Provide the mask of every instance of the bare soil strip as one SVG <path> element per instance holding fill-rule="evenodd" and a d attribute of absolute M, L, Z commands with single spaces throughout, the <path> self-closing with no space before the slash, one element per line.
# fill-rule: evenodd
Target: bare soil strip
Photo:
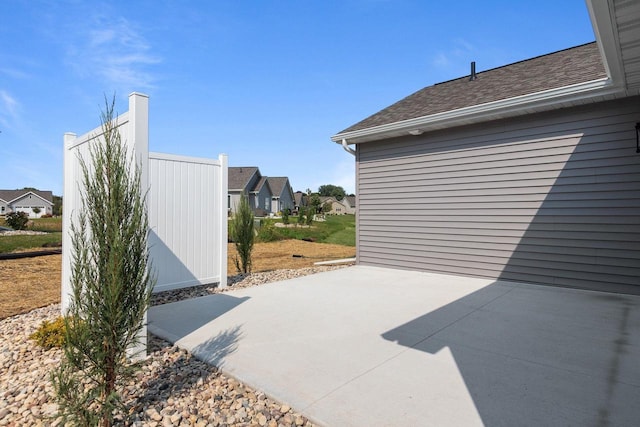
<path fill-rule="evenodd" d="M 0 260 L 0 319 L 31 311 L 35 308 L 46 306 L 60 301 L 61 261 L 61 254 L 31 258 Z M 253 271 L 258 272 L 285 269 L 297 269 L 313 266 L 314 262 L 354 257 L 356 248 L 338 245 L 306 242 L 298 240 L 285 240 L 271 243 L 258 243 L 254 246 L 253 261 Z M 234 262 L 236 252 L 233 244 L 228 245 L 228 274 L 233 276 L 237 273 Z"/>

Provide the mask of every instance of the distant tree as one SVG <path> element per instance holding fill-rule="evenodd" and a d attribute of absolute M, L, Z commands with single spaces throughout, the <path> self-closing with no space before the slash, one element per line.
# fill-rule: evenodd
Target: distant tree
<path fill-rule="evenodd" d="M 321 185 L 318 190 L 318 195 L 326 197 L 335 197 L 339 201 L 345 197 L 346 193 L 343 187 L 329 184 L 325 185 Z"/>
<path fill-rule="evenodd" d="M 323 213 L 327 213 L 331 211 L 332 209 L 332 204 L 328 202 L 327 202 L 322 205 L 322 211 Z"/>
<path fill-rule="evenodd" d="M 17 189 L 17 191 L 39 191 L 38 189 L 31 187 L 25 187 L 21 189 Z"/>
<path fill-rule="evenodd" d="M 52 213 L 54 216 L 58 216 L 62 215 L 63 198 L 60 196 L 53 195 L 53 208 Z"/>
<path fill-rule="evenodd" d="M 309 201 L 309 205 L 312 209 L 312 214 L 318 213 L 321 207 L 322 203 L 322 202 L 318 194 L 312 194 Z"/>

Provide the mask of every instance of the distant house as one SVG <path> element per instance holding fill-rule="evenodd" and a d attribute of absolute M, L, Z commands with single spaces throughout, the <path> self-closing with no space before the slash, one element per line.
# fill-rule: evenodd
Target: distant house
<path fill-rule="evenodd" d="M 324 213 L 338 215 L 342 215 L 350 213 L 351 208 L 345 200 L 338 201 L 335 197 L 331 197 L 321 196 L 320 198 L 323 207 L 326 204 L 330 204 L 331 208 L 329 211 L 325 211 Z"/>
<path fill-rule="evenodd" d="M 288 209 L 293 210 L 295 206 L 294 194 L 287 177 L 268 177 L 267 182 L 272 192 L 272 198 L 271 211 L 274 213 L 280 212 L 284 209 Z"/>
<path fill-rule="evenodd" d="M 294 194 L 294 210 L 298 211 L 300 207 L 303 207 L 307 205 L 307 195 L 304 193 L 300 191 L 296 191 Z"/>
<path fill-rule="evenodd" d="M 53 196 L 51 191 L 27 190 L 0 190 L 0 215 L 5 215 L 14 212 L 24 212 L 28 214 L 30 218 L 38 218 L 44 215 L 52 215 L 53 209 Z"/>
<path fill-rule="evenodd" d="M 640 293 L 640 157 L 637 141 L 640 130 L 640 2 L 617 0 L 587 0 L 597 41 L 477 73 L 472 63 L 470 75 L 423 88 L 331 137 L 355 156 L 357 198 L 357 264 L 423 271 L 616 292 Z"/>
<path fill-rule="evenodd" d="M 266 177 L 263 177 L 257 167 L 228 167 L 228 211 L 231 213 L 235 212 L 237 206 L 240 200 L 240 196 L 243 192 L 247 194 L 250 206 L 256 216 L 267 216 L 272 212 L 271 208 L 272 196 L 273 196 Z"/>
<path fill-rule="evenodd" d="M 342 201 L 342 203 L 346 206 L 348 215 L 349 214 L 355 214 L 356 212 L 356 197 L 354 196 L 346 196 Z"/>

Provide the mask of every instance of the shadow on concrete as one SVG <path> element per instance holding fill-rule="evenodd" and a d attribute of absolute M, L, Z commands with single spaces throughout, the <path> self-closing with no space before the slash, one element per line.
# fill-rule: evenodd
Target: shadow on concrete
<path fill-rule="evenodd" d="M 539 286 L 514 285 L 510 288 L 503 282 L 497 282 L 467 296 L 383 333 L 383 338 L 415 350 L 435 354 L 446 348 L 450 350 L 468 391 L 484 424 L 488 426 L 592 425 L 596 426 L 635 425 L 640 416 L 637 403 L 640 398 L 640 370 L 636 367 L 640 352 L 639 345 L 632 343 L 633 324 L 638 322 L 639 301 L 637 297 Z"/>
<path fill-rule="evenodd" d="M 224 360 L 226 356 L 236 351 L 238 342 L 242 337 L 241 326 L 238 326 L 224 331 L 193 348 L 191 351 L 194 356 L 203 361 L 219 368 L 224 367 Z"/>
<path fill-rule="evenodd" d="M 250 298 L 248 297 L 237 298 L 228 294 L 214 294 L 193 299 L 151 307 L 148 312 L 149 332 L 171 342 L 177 342 L 246 301 Z M 224 337 L 215 337 L 216 342 L 221 341 Z"/>

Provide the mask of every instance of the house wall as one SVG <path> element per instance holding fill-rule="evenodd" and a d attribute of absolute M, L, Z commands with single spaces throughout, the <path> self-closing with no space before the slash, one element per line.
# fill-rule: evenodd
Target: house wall
<path fill-rule="evenodd" d="M 276 213 L 286 208 L 293 210 L 295 206 L 295 202 L 293 197 L 293 193 L 289 185 L 285 185 L 283 189 L 282 193 L 279 198 L 275 199 L 275 197 L 272 202 L 272 212 Z"/>
<path fill-rule="evenodd" d="M 327 212 L 331 214 L 342 215 L 349 213 L 349 209 L 343 203 L 336 201 L 330 201 L 331 207 L 331 212 Z"/>
<path fill-rule="evenodd" d="M 0 200 L 0 215 L 4 215 L 10 212 L 8 204 L 3 200 Z"/>
<path fill-rule="evenodd" d="M 264 184 L 258 193 L 252 193 L 250 197 L 252 200 L 254 210 L 256 211 L 259 209 L 266 211 L 267 214 L 271 212 L 271 203 L 272 195 L 269 189 L 268 185 Z"/>
<path fill-rule="evenodd" d="M 228 208 L 230 212 L 235 213 L 236 212 L 236 208 L 240 202 L 240 193 L 238 192 L 228 192 Z"/>
<path fill-rule="evenodd" d="M 639 293 L 640 270 L 640 154 L 635 153 L 635 124 L 640 117 L 640 96 L 626 99 L 448 130 L 361 144 L 357 148 L 358 263 L 362 264 L 594 289 Z"/>
<path fill-rule="evenodd" d="M 248 183 L 247 188 L 243 191 L 246 191 L 248 195 L 250 207 L 254 212 L 256 207 L 255 204 L 255 199 L 252 195 L 248 193 L 252 189 L 253 189 L 261 177 L 258 172 L 251 177 Z M 240 202 L 241 192 L 237 191 L 229 191 L 228 196 L 227 203 L 231 213 L 236 213 L 236 208 Z"/>
<path fill-rule="evenodd" d="M 9 209 L 5 208 L 5 213 L 8 213 L 16 211 L 26 212 L 30 218 L 39 218 L 43 215 L 48 214 L 52 214 L 52 204 L 33 194 L 26 194 L 26 195 L 12 202 L 10 206 L 8 206 Z M 40 208 L 40 212 L 36 213 L 32 209 L 36 207 Z"/>

